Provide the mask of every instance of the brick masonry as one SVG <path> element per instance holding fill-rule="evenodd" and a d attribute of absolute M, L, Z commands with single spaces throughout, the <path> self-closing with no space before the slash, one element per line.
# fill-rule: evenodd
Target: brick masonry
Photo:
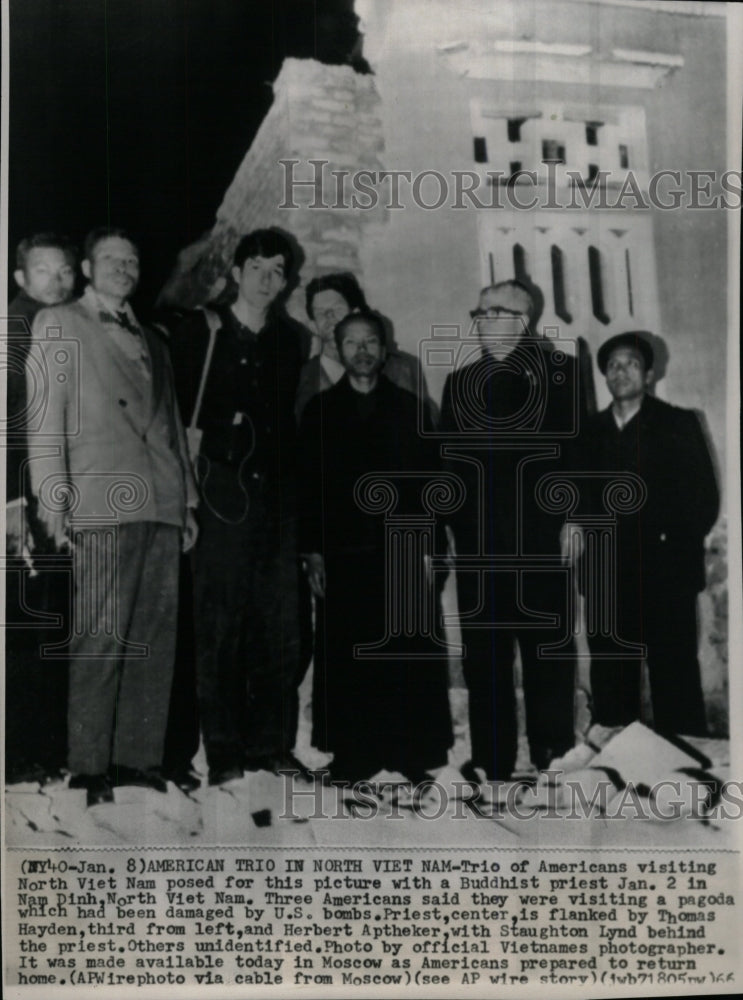
<path fill-rule="evenodd" d="M 383 211 L 353 209 L 333 210 L 336 188 L 332 170 L 380 170 L 383 147 L 381 108 L 373 76 L 358 74 L 348 66 L 328 66 L 312 60 L 286 59 L 274 85 L 274 101 L 217 211 L 215 225 L 203 239 L 181 251 L 175 270 L 161 293 L 160 302 L 190 307 L 205 303 L 222 291 L 236 245 L 242 235 L 256 228 L 273 226 L 284 230 L 298 242 L 302 256 L 299 286 L 293 293 L 287 307 L 299 320 L 304 320 L 302 286 L 314 275 L 345 269 L 361 275 L 359 252 L 365 226 L 378 224 L 384 217 Z M 323 173 L 327 183 L 320 197 L 328 208 L 308 208 L 316 192 L 305 185 L 287 189 L 288 168 L 281 165 L 280 160 L 300 161 L 293 169 L 295 181 L 313 177 L 308 160 L 327 160 Z M 297 204 L 296 208 L 279 208 L 284 204 Z"/>

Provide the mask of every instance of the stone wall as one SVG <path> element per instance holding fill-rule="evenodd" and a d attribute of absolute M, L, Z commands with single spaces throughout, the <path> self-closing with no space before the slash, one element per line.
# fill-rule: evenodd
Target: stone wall
<path fill-rule="evenodd" d="M 311 159 L 328 161 L 323 172 L 329 183 L 319 200 L 331 205 L 336 194 L 332 170 L 379 169 L 383 143 L 380 104 L 372 76 L 359 74 L 348 66 L 328 66 L 312 60 L 286 59 L 274 85 L 274 101 L 216 213 L 215 227 L 201 240 L 182 251 L 175 269 L 160 296 L 160 303 L 190 307 L 205 303 L 221 291 L 236 245 L 242 235 L 259 227 L 278 226 L 296 239 L 303 255 L 300 283 L 316 275 L 345 269 L 361 275 L 359 252 L 365 226 L 377 224 L 382 217 L 378 211 L 308 207 L 315 199 L 315 190 L 298 184 L 287 192 L 287 178 L 311 179 L 313 172 L 306 164 Z M 296 290 L 289 303 L 289 310 L 303 320 L 301 291 Z M 280 160 L 299 160 L 292 176 Z M 284 204 L 297 204 L 295 208 L 280 208 Z"/>

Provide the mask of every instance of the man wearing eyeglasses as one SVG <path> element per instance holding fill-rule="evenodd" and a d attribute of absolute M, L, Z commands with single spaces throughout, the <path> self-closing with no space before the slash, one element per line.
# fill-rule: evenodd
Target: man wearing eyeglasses
<path fill-rule="evenodd" d="M 531 333 L 536 311 L 535 297 L 526 286 L 513 279 L 483 288 L 472 316 L 479 358 L 449 374 L 443 393 L 441 427 L 448 436 L 446 448 L 450 468 L 465 482 L 466 500 L 450 521 L 457 562 L 457 594 L 465 653 L 462 666 L 469 693 L 471 759 L 460 770 L 470 781 L 509 780 L 516 765 L 518 732 L 514 676 L 516 643 L 520 652 L 528 740 L 532 763 L 540 770 L 573 746 L 574 647 L 568 613 L 569 571 L 562 564 L 568 544 L 563 515 L 546 509 L 536 489 L 543 475 L 562 470 L 566 464 L 565 442 L 575 435 L 580 410 L 576 362 L 566 351 Z"/>
<path fill-rule="evenodd" d="M 589 634 L 594 721 L 607 726 L 624 726 L 642 717 L 641 687 L 642 655 L 636 650 L 644 645 L 649 674 L 654 728 L 660 733 L 704 736 L 706 732 L 705 712 L 697 650 L 697 595 L 705 586 L 704 541 L 718 515 L 719 495 L 710 452 L 697 413 L 671 405 L 651 395 L 655 358 L 649 333 L 630 330 L 608 339 L 598 351 L 597 362 L 613 400 L 609 406 L 590 421 L 585 438 L 584 466 L 595 473 L 630 472 L 642 479 L 644 496 L 637 509 L 618 515 L 616 527 L 616 567 L 610 578 L 588 581 L 598 601 L 614 603 L 615 634 Z M 602 480 L 597 476 L 592 501 L 593 512 L 602 512 Z M 627 643 L 635 644 L 635 653 L 627 652 Z"/>

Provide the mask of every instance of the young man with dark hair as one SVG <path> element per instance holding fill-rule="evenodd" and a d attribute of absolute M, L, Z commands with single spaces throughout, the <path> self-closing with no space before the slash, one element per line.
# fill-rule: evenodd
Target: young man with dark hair
<path fill-rule="evenodd" d="M 245 770 L 305 770 L 292 754 L 296 736 L 301 657 L 297 599 L 298 569 L 296 542 L 296 433 L 293 408 L 303 353 L 297 328 L 276 309 L 294 263 L 291 245 L 281 232 L 260 229 L 245 236 L 236 247 L 231 275 L 238 290 L 234 303 L 211 309 L 214 332 L 211 352 L 209 318 L 202 310 L 189 317 L 173 333 L 171 348 L 183 420 L 201 433 L 196 465 L 201 492 L 201 536 L 194 557 L 195 626 L 199 704 L 211 785 L 241 777 Z"/>
<path fill-rule="evenodd" d="M 46 372 L 44 415 L 29 433 L 31 486 L 38 499 L 38 516 L 56 547 L 71 547 L 75 593 L 70 639 L 69 748 L 70 787 L 85 789 L 89 806 L 113 801 L 113 785 L 138 785 L 166 792 L 160 769 L 173 671 L 179 550 L 192 546 L 196 531 L 193 509 L 197 500 L 183 429 L 177 412 L 169 360 L 159 334 L 140 325 L 128 302 L 139 281 L 139 255 L 136 245 L 121 229 L 98 229 L 88 236 L 82 270 L 89 283 L 82 297 L 74 303 L 42 310 L 35 319 L 28 371 L 30 388 L 39 367 Z"/>
<path fill-rule="evenodd" d="M 41 626 L 47 613 L 64 614 L 67 594 L 63 573 L 36 568 L 32 574 L 29 567 L 37 543 L 42 541 L 36 532 L 35 507 L 28 487 L 26 430 L 27 402 L 25 367 L 33 321 L 40 309 L 66 302 L 73 293 L 77 254 L 68 238 L 47 231 L 23 239 L 17 246 L 15 280 L 19 290 L 8 306 L 6 456 L 6 552 L 11 561 L 6 578 L 6 777 L 8 781 L 31 780 L 45 781 L 58 775 L 66 760 L 66 731 L 65 708 L 67 681 L 65 661 L 41 659 L 39 646 L 47 638 Z"/>

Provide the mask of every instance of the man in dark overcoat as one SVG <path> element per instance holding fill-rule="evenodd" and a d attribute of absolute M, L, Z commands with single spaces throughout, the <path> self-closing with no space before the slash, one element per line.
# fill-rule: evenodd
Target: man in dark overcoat
<path fill-rule="evenodd" d="M 610 726 L 625 725 L 641 717 L 642 646 L 649 672 L 654 728 L 664 734 L 702 735 L 707 731 L 697 649 L 697 595 L 705 586 L 704 541 L 718 515 L 719 495 L 710 451 L 697 413 L 664 402 L 648 392 L 654 381 L 654 353 L 649 333 L 631 330 L 608 339 L 599 350 L 597 361 L 612 397 L 611 405 L 591 419 L 585 437 L 584 465 L 589 473 L 632 473 L 641 481 L 632 510 L 616 513 L 616 565 L 610 572 L 588 573 L 583 589 L 591 593 L 589 600 L 613 602 L 614 629 L 588 629 L 588 640 L 592 658 L 591 681 L 595 721 Z M 607 485 L 598 475 L 594 483 L 592 512 L 601 514 Z M 629 643 L 636 648 L 630 655 L 623 653 Z"/>
<path fill-rule="evenodd" d="M 38 411 L 41 398 L 27 395 L 25 371 L 33 320 L 41 309 L 68 301 L 74 290 L 77 257 L 69 239 L 47 231 L 22 239 L 17 248 L 14 278 L 19 290 L 8 306 L 6 446 L 6 554 L 9 558 L 6 577 L 6 781 L 55 779 L 67 762 L 66 733 L 67 665 L 63 654 L 53 659 L 41 655 L 41 646 L 60 640 L 61 627 L 54 628 L 52 615 L 66 627 L 69 623 L 69 567 L 63 556 L 54 560 L 60 569 L 49 569 L 45 546 L 28 480 L 27 415 Z"/>
<path fill-rule="evenodd" d="M 582 406 L 575 359 L 557 344 L 535 336 L 531 329 L 536 308 L 533 292 L 512 279 L 483 289 L 473 316 L 476 334 L 470 345 L 477 359 L 457 366 L 445 381 L 441 420 L 449 469 L 461 477 L 466 487 L 466 501 L 450 518 L 456 552 L 458 608 L 464 646 L 463 671 L 469 695 L 471 758 L 460 770 L 469 780 L 510 780 L 516 763 L 518 734 L 514 668 L 517 642 L 520 654 L 528 740 L 532 763 L 540 770 L 574 746 L 573 715 L 575 655 L 569 609 L 570 575 L 562 560 L 568 558 L 564 516 L 538 493 L 543 477 L 559 473 L 569 465 L 568 450 L 578 430 Z"/>
<path fill-rule="evenodd" d="M 335 755 L 329 769 L 334 779 L 351 782 L 369 778 L 382 769 L 400 772 L 415 783 L 446 764 L 452 738 L 446 659 L 426 623 L 435 621 L 437 596 L 426 579 L 424 546 L 416 546 L 426 501 L 440 468 L 435 445 L 419 431 L 417 398 L 381 375 L 386 353 L 384 323 L 376 314 L 351 313 L 339 322 L 334 332 L 345 374 L 334 386 L 310 399 L 300 428 L 300 544 L 313 594 L 318 597 L 313 684 L 313 743 Z M 399 542 L 403 566 L 396 571 L 392 562 Z M 388 535 L 387 514 L 397 530 Z M 433 525 L 428 556 L 436 541 Z"/>

